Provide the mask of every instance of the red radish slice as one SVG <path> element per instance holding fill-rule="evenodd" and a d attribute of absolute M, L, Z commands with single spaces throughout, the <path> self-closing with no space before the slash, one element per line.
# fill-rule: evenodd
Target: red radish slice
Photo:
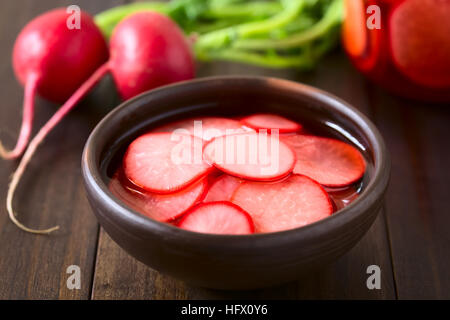
<path fill-rule="evenodd" d="M 403 1 L 394 9 L 390 18 L 390 36 L 392 53 L 393 59 L 400 71 L 412 80 L 419 84 L 432 87 L 450 87 L 450 1 L 446 0 L 409 0 Z"/>
<path fill-rule="evenodd" d="M 238 188 L 232 198 L 232 202 L 241 207 L 249 213 L 253 219 L 255 226 L 257 232 L 274 232 L 292 229 L 304 226 L 315 222 L 327 217 L 333 213 L 333 206 L 326 192 L 318 183 L 307 177 L 299 175 L 293 175 L 286 180 L 277 183 L 245 182 Z"/>
<path fill-rule="evenodd" d="M 124 171 L 127 178 L 137 186 L 147 191 L 164 194 L 175 192 L 181 190 L 210 172 L 212 167 L 202 160 L 202 145 L 203 141 L 199 138 L 188 135 L 179 135 L 168 133 L 150 133 L 141 136 L 132 142 L 128 148 L 123 161 Z"/>
<path fill-rule="evenodd" d="M 263 129 L 279 129 L 279 133 L 291 133 L 300 131 L 302 127 L 300 124 L 280 116 L 272 114 L 256 114 L 244 118 L 240 121 L 245 125 L 256 130 Z"/>
<path fill-rule="evenodd" d="M 283 138 L 284 142 L 292 147 L 296 154 L 297 160 L 294 170 L 294 173 L 306 175 L 323 185 L 331 187 L 340 187 L 352 184 L 362 178 L 364 174 L 366 166 L 365 160 L 359 151 L 349 144 L 333 139 L 320 137 L 301 135 L 288 136 Z"/>
<path fill-rule="evenodd" d="M 229 135 L 216 138 L 206 145 L 203 151 L 203 155 L 205 160 L 224 172 L 231 175 L 246 179 L 262 181 L 268 181 L 277 180 L 286 176 L 291 173 L 295 164 L 295 156 L 292 149 L 278 139 L 278 135 L 270 135 L 259 133 L 246 133 L 242 134 Z"/>
<path fill-rule="evenodd" d="M 180 121 L 159 127 L 151 132 L 172 132 L 178 129 L 186 129 L 188 133 L 197 137 L 201 138 L 206 141 L 209 141 L 216 137 L 232 134 L 248 132 L 253 130 L 249 128 L 244 128 L 239 121 L 227 118 L 213 117 L 205 117 L 201 118 L 196 118 Z"/>
<path fill-rule="evenodd" d="M 110 191 L 118 198 L 127 205 L 137 211 L 155 220 L 162 222 L 168 222 L 176 219 L 200 201 L 204 196 L 208 184 L 206 178 L 179 192 L 163 195 L 139 191 L 131 185 L 121 171 L 115 174 L 109 185 Z"/>
<path fill-rule="evenodd" d="M 189 211 L 181 220 L 178 225 L 180 228 L 195 232 L 217 234 L 242 235 L 254 233 L 254 226 L 250 215 L 238 206 L 230 202 L 214 202 L 201 204 Z"/>
<path fill-rule="evenodd" d="M 204 202 L 228 201 L 230 200 L 235 191 L 239 186 L 242 182 L 242 180 L 232 176 L 225 174 L 218 177 L 213 183 L 205 197 Z"/>

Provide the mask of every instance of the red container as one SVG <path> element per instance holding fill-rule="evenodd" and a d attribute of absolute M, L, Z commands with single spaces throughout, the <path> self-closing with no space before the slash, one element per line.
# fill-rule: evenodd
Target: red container
<path fill-rule="evenodd" d="M 344 0 L 346 16 L 343 28 L 343 44 L 354 65 L 365 75 L 379 85 L 396 94 L 418 100 L 440 102 L 450 102 L 450 0 Z"/>

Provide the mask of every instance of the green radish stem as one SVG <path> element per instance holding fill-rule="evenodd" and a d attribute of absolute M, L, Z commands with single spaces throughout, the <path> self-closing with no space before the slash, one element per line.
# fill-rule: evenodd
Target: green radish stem
<path fill-rule="evenodd" d="M 246 23 L 212 32 L 199 37 L 196 43 L 196 49 L 197 51 L 220 48 L 237 39 L 248 37 L 269 32 L 272 30 L 283 26 L 294 20 L 305 5 L 305 0 L 292 0 L 280 13 L 265 20 Z"/>
<path fill-rule="evenodd" d="M 209 52 L 207 56 L 202 57 L 204 61 L 212 59 L 246 63 L 258 66 L 272 68 L 288 68 L 293 67 L 298 68 L 309 69 L 313 67 L 313 62 L 308 54 L 302 54 L 286 56 L 281 56 L 274 54 L 268 54 L 264 55 L 252 52 L 234 49 L 224 49 L 226 50 L 221 50 Z"/>
<path fill-rule="evenodd" d="M 0 140 L 0 157 L 4 159 L 14 159 L 20 156 L 25 150 L 29 140 L 31 134 L 33 118 L 34 118 L 34 100 L 36 93 L 39 80 L 39 76 L 34 73 L 29 76 L 25 86 L 24 100 L 22 122 L 19 136 L 15 147 L 11 150 L 7 150 Z"/>
<path fill-rule="evenodd" d="M 31 141 L 25 153 L 12 177 L 7 194 L 6 204 L 9 217 L 16 226 L 25 231 L 36 234 L 49 234 L 54 231 L 59 229 L 59 226 L 41 230 L 33 229 L 27 227 L 17 220 L 13 207 L 13 201 L 15 192 L 19 182 L 36 150 L 48 134 L 77 104 L 85 95 L 89 91 L 93 88 L 110 69 L 109 62 L 107 62 L 96 71 L 73 95 L 69 100 L 65 103 L 60 108 L 39 131 Z"/>
<path fill-rule="evenodd" d="M 243 22 L 242 21 L 235 19 L 227 19 L 225 20 L 218 20 L 213 22 L 205 23 L 200 23 L 202 22 L 195 23 L 186 28 L 185 27 L 185 32 L 189 34 L 190 33 L 197 34 L 202 34 L 215 31 L 224 28 L 229 27 L 237 23 Z"/>
<path fill-rule="evenodd" d="M 223 19 L 234 18 L 238 17 L 245 18 L 255 16 L 271 16 L 276 14 L 283 10 L 283 7 L 279 3 L 275 2 L 250 2 L 250 3 L 221 6 L 213 7 L 207 10 L 201 15 L 203 18 L 218 19 Z"/>
<path fill-rule="evenodd" d="M 296 34 L 290 36 L 284 39 L 275 40 L 267 39 L 253 39 L 237 40 L 233 45 L 234 48 L 243 49 L 261 50 L 268 49 L 287 49 L 300 46 L 323 36 L 334 26 L 340 23 L 343 8 L 342 7 L 342 0 L 335 0 L 329 7 L 323 18 L 310 28 Z"/>

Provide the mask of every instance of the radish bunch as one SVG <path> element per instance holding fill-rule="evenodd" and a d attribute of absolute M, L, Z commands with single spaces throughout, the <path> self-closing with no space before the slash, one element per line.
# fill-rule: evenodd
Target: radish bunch
<path fill-rule="evenodd" d="M 269 114 L 255 114 L 239 120 L 213 117 L 185 120 L 163 126 L 138 137 L 129 146 L 123 158 L 122 165 L 110 182 L 110 190 L 121 200 L 135 210 L 153 219 L 174 224 L 181 228 L 196 232 L 222 234 L 244 234 L 282 231 L 299 227 L 318 221 L 332 214 L 336 208 L 324 186 L 331 192 L 342 193 L 337 187 L 344 188 L 345 195 L 354 198 L 352 185 L 363 177 L 366 167 L 365 160 L 359 151 L 347 143 L 333 139 L 308 135 L 300 124 L 280 116 Z M 341 202 L 337 207 L 344 207 L 346 199 L 338 198 Z M 199 123 L 205 124 L 201 133 L 197 128 Z M 177 161 L 179 155 L 184 161 Z"/>
<path fill-rule="evenodd" d="M 33 97 L 36 92 L 55 102 L 66 101 L 60 108 L 40 130 L 30 143 L 13 176 L 7 195 L 7 210 L 12 221 L 24 231 L 47 234 L 59 227 L 42 230 L 29 229 L 18 221 L 12 207 L 14 193 L 21 178 L 36 149 L 49 133 L 107 73 L 111 73 L 120 96 L 125 99 L 162 85 L 194 77 L 194 63 L 189 44 L 180 29 L 168 18 L 158 13 L 148 12 L 138 13 L 130 16 L 117 25 L 110 41 L 108 61 L 108 49 L 101 33 L 87 14 L 81 13 L 81 29 L 69 30 L 66 25 L 67 13 L 63 10 L 55 10 L 36 18 L 27 25 L 17 39 L 14 51 L 14 65 L 17 76 L 26 87 L 23 124 L 17 145 L 12 151 L 6 151 L 0 144 L 0 154 L 5 158 L 16 158 L 22 154 L 26 147 L 30 134 L 33 115 Z"/>
<path fill-rule="evenodd" d="M 0 157 L 8 159 L 18 158 L 25 150 L 31 133 L 34 110 L 34 99 L 36 94 L 56 103 L 61 103 L 67 100 L 96 69 L 108 59 L 108 51 L 106 42 L 93 20 L 88 14 L 81 12 L 80 23 L 80 29 L 70 30 L 67 26 L 68 15 L 65 9 L 57 9 L 46 13 L 32 20 L 20 33 L 15 43 L 13 53 L 13 65 L 16 76 L 25 89 L 22 126 L 16 146 L 11 150 L 6 150 L 0 142 Z"/>

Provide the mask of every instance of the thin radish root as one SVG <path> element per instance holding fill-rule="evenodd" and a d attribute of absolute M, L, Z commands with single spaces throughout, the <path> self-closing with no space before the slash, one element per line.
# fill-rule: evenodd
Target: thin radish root
<path fill-rule="evenodd" d="M 39 230 L 28 228 L 18 221 L 12 205 L 16 189 L 24 173 L 26 168 L 39 145 L 41 144 L 47 135 L 64 117 L 69 111 L 71 111 L 90 89 L 96 85 L 109 70 L 110 67 L 108 61 L 98 69 L 73 95 L 50 119 L 39 131 L 30 143 L 25 153 L 12 177 L 7 194 L 6 204 L 9 217 L 14 224 L 21 229 L 27 232 L 37 234 L 48 234 L 59 229 L 59 225 L 48 229 Z"/>
<path fill-rule="evenodd" d="M 12 149 L 8 151 L 0 140 L 0 157 L 4 159 L 15 159 L 22 155 L 25 150 L 29 140 L 31 134 L 33 118 L 34 118 L 34 99 L 37 89 L 38 80 L 39 78 L 37 74 L 31 74 L 28 79 L 25 87 L 25 91 L 22 122 L 19 137 L 17 141 L 16 146 Z"/>
<path fill-rule="evenodd" d="M 8 190 L 7 197 L 7 208 L 8 214 L 10 218 L 16 225 L 16 226 L 25 231 L 36 234 L 48 234 L 54 231 L 59 229 L 59 225 L 48 229 L 41 230 L 31 229 L 25 226 L 18 221 L 15 213 L 12 206 L 15 191 L 22 176 L 36 149 L 48 132 L 43 130 L 46 127 L 43 127 L 38 134 L 32 141 L 29 146 L 17 169 L 14 173 Z"/>

